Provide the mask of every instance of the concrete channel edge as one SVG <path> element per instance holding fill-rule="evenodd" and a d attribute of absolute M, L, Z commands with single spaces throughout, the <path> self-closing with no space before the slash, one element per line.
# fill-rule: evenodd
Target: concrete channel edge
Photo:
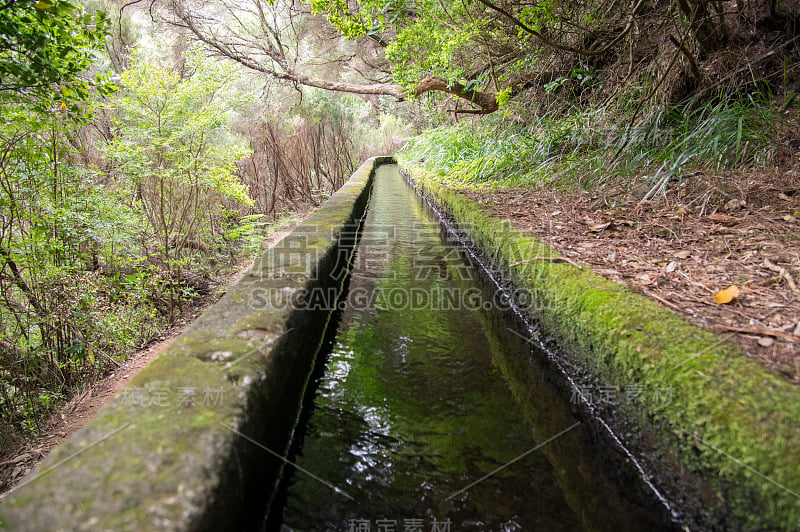
<path fill-rule="evenodd" d="M 703 484 L 705 500 L 699 504 L 724 517 L 728 525 L 747 530 L 800 530 L 800 390 L 746 357 L 728 338 L 694 327 L 676 313 L 596 274 L 586 264 L 580 269 L 568 262 L 541 259 L 559 257 L 558 251 L 492 215 L 480 203 L 440 184 L 440 177 L 420 166 L 399 156 L 400 168 L 422 195 L 438 206 L 509 285 L 527 292 L 532 316 L 542 325 L 544 331 L 556 337 L 571 365 L 588 371 L 597 388 L 662 390 L 662 396 L 648 392 L 617 406 L 616 413 L 629 426 L 643 427 L 655 434 L 658 441 L 649 447 L 662 455 L 660 462 L 680 471 L 681 481 Z M 670 399 L 664 400 L 664 391 L 669 389 Z"/>
<path fill-rule="evenodd" d="M 274 455 L 285 456 L 309 378 L 345 281 L 347 268 L 356 243 L 358 226 L 365 213 L 375 167 L 394 160 L 386 156 L 368 159 L 317 212 L 256 261 L 254 267 L 164 353 L 140 373 L 86 425 L 49 455 L 0 505 L 0 530 L 232 530 L 257 528 L 278 483 L 284 462 Z M 309 305 L 308 294 L 316 294 L 317 301 Z"/>

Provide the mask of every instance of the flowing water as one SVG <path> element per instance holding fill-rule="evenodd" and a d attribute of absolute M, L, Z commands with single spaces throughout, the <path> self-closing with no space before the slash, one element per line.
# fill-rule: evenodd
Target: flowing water
<path fill-rule="evenodd" d="M 395 165 L 378 168 L 339 326 L 323 371 L 313 384 L 290 459 L 299 467 L 287 467 L 281 490 L 268 517 L 267 528 L 289 530 L 429 531 L 434 530 L 629 530 L 674 528 L 667 510 L 620 452 L 577 415 L 569 394 L 557 386 L 546 357 L 523 332 L 512 313 L 502 310 L 494 289 L 485 285 L 457 245 L 447 242 L 433 213 L 400 176 Z"/>

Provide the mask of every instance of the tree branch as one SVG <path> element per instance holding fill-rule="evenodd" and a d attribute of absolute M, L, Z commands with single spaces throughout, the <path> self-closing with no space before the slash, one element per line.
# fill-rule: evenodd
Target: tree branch
<path fill-rule="evenodd" d="M 270 19 L 270 13 L 257 1 L 255 14 L 260 24 L 260 35 L 242 35 L 241 31 L 228 29 L 229 36 L 218 35 L 213 28 L 219 26 L 219 22 L 200 18 L 188 10 L 180 0 L 171 0 L 170 5 L 173 17 L 168 23 L 188 30 L 194 38 L 207 46 L 214 54 L 230 59 L 250 69 L 264 74 L 274 79 L 330 91 L 367 95 L 379 95 L 390 96 L 402 102 L 407 96 L 406 90 L 399 85 L 390 82 L 360 83 L 322 79 L 307 74 L 303 68 L 293 64 L 285 55 L 280 32 L 276 26 L 277 22 Z M 469 114 L 489 114 L 499 109 L 495 93 L 472 90 L 465 90 L 465 86 L 459 83 L 449 84 L 446 79 L 430 76 L 419 81 L 413 92 L 416 97 L 431 91 L 446 92 L 469 102 L 479 109 L 458 112 Z M 525 88 L 525 84 L 512 84 L 512 96 Z M 503 54 L 502 61 L 510 60 L 515 54 Z"/>
<path fill-rule="evenodd" d="M 503 15 L 513 23 L 538 39 L 544 44 L 552 48 L 573 53 L 577 55 L 585 56 L 589 57 L 598 56 L 606 53 L 622 39 L 632 28 L 636 13 L 644 0 L 639 0 L 632 10 L 627 24 L 620 34 L 600 50 L 585 50 L 558 43 L 547 38 L 540 32 L 528 26 L 511 13 L 501 7 L 493 4 L 486 0 L 477 0 L 487 7 Z"/>
<path fill-rule="evenodd" d="M 474 90 L 464 91 L 465 86 L 457 82 L 449 86 L 447 80 L 440 77 L 428 76 L 419 82 L 416 87 L 414 93 L 416 97 L 430 91 L 439 91 L 449 93 L 466 100 L 481 108 L 480 114 L 487 114 L 496 111 L 499 107 L 494 93 L 486 93 Z M 468 111 L 461 110 L 459 113 L 468 113 Z"/>

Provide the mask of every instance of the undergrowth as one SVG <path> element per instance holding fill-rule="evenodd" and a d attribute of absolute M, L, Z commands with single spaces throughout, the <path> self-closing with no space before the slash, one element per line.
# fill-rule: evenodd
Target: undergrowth
<path fill-rule="evenodd" d="M 161 330 L 172 325 L 185 310 L 189 310 L 222 279 L 238 268 L 239 259 L 253 259 L 263 251 L 264 242 L 276 233 L 297 223 L 302 217 L 294 213 L 285 213 L 272 221 L 261 221 L 262 215 L 247 216 L 222 231 L 214 249 L 207 254 L 194 256 L 187 264 L 185 278 L 177 286 L 155 265 L 139 261 L 105 274 L 101 271 L 72 275 L 71 284 L 63 286 L 54 283 L 51 291 L 58 287 L 62 302 L 60 312 L 71 317 L 74 328 L 81 331 L 80 341 L 74 340 L 66 351 L 67 356 L 60 358 L 49 354 L 44 346 L 35 345 L 41 339 L 29 331 L 32 345 L 24 355 L 19 348 L 20 361 L 13 365 L 0 365 L 0 454 L 13 449 L 18 442 L 39 432 L 55 408 L 68 401 L 75 392 L 97 380 L 124 361 L 130 353 L 150 342 Z M 168 312 L 164 292 L 178 288 L 181 312 Z M 0 308 L 0 324 L 7 325 L 0 337 L 0 347 L 7 349 L 12 345 L 7 339 L 9 315 Z M 6 361 L 0 352 L 0 362 Z"/>
<path fill-rule="evenodd" d="M 670 179 L 679 179 L 696 170 L 715 173 L 764 165 L 774 159 L 777 134 L 777 113 L 769 104 L 750 98 L 743 102 L 726 100 L 707 103 L 698 107 L 676 106 L 652 111 L 632 124 L 630 116 L 609 120 L 615 113 L 612 109 L 595 108 L 557 116 L 555 112 L 532 118 L 524 125 L 511 123 L 502 116 L 430 130 L 412 139 L 403 150 L 404 155 L 438 172 L 445 185 L 482 190 L 509 186 L 538 186 L 547 184 L 564 189 L 589 189 L 612 182 L 632 184 L 645 175 L 653 186 L 648 195 L 662 193 Z"/>

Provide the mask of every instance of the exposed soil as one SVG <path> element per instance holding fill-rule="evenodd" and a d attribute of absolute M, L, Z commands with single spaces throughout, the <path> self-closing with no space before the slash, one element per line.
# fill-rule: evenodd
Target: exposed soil
<path fill-rule="evenodd" d="M 193 302 L 191 306 L 185 310 L 183 316 L 171 327 L 163 331 L 148 345 L 132 354 L 119 366 L 111 370 L 109 374 L 88 386 L 55 412 L 53 416 L 46 422 L 39 435 L 0 455 L 0 500 L 6 496 L 51 450 L 82 427 L 96 415 L 100 408 L 127 384 L 136 375 L 170 346 L 175 339 L 187 329 L 195 319 L 222 297 L 228 288 L 236 284 L 244 275 L 252 264 L 252 260 L 242 260 L 236 266 L 234 273 L 221 281 L 211 293 Z M 267 249 L 273 246 L 296 227 L 299 223 L 294 226 L 272 234 L 266 245 Z M 302 215 L 307 217 L 310 213 Z"/>
<path fill-rule="evenodd" d="M 671 184 L 660 201 L 639 201 L 651 187 L 619 187 L 596 192 L 566 193 L 550 190 L 508 189 L 496 192 L 461 192 L 488 206 L 493 213 L 554 247 L 570 260 L 590 265 L 595 272 L 651 298 L 684 316 L 688 321 L 722 335 L 734 336 L 744 353 L 792 383 L 800 385 L 800 191 L 800 163 L 790 170 L 753 172 L 723 177 L 698 176 Z M 715 294 L 732 286 L 737 286 L 740 295 L 727 304 L 715 302 Z"/>

